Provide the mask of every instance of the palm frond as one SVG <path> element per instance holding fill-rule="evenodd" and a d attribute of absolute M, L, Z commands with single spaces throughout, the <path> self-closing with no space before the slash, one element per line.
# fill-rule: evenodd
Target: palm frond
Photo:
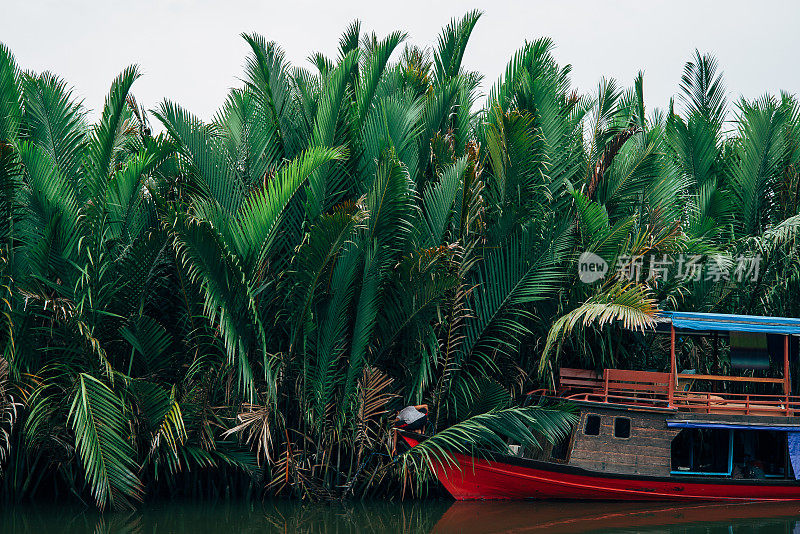
<path fill-rule="evenodd" d="M 263 460 L 270 464 L 273 460 L 271 449 L 273 441 L 272 427 L 274 416 L 271 407 L 245 403 L 236 418 L 239 424 L 225 431 L 221 437 L 227 437 L 233 434 L 241 434 L 245 432 L 244 441 L 254 450 L 256 459 L 259 464 Z"/>
<path fill-rule="evenodd" d="M 114 169 L 115 148 L 118 144 L 118 137 L 121 133 L 124 114 L 128 109 L 127 99 L 133 84 L 140 76 L 138 66 L 130 66 L 117 76 L 112 83 L 110 91 L 106 99 L 99 123 L 92 132 L 88 147 L 89 164 L 86 179 L 86 198 L 93 199 L 99 206 L 98 196 L 104 192 L 104 182 Z"/>
<path fill-rule="evenodd" d="M 284 52 L 276 43 L 267 41 L 261 36 L 257 34 L 241 34 L 252 50 L 252 55 L 248 57 L 246 65 L 247 73 L 247 85 L 264 108 L 268 110 L 268 114 L 272 128 L 280 142 L 281 152 L 286 153 L 288 148 L 292 151 L 294 147 L 289 146 L 292 135 L 288 130 L 291 126 L 290 118 L 286 115 L 292 110 L 291 102 L 294 97 Z"/>
<path fill-rule="evenodd" d="M 349 75 L 357 60 L 357 49 L 346 55 L 341 62 L 333 71 L 323 92 L 318 106 L 311 139 L 311 147 L 333 147 L 335 143 L 335 136 Z M 334 203 L 331 197 L 331 193 L 338 193 L 336 180 L 332 181 L 329 170 L 324 167 L 312 173 L 307 192 L 307 210 L 312 220 L 328 209 Z"/>
<path fill-rule="evenodd" d="M 764 98 L 752 103 L 741 101 L 740 136 L 741 142 L 738 148 L 738 162 L 732 169 L 733 192 L 736 202 L 736 223 L 745 235 L 752 235 L 763 230 L 770 217 L 772 208 L 772 200 L 767 192 L 773 187 L 782 169 L 780 163 L 785 158 L 786 146 L 781 132 L 786 120 L 786 114 L 772 98 Z"/>
<path fill-rule="evenodd" d="M 88 374 L 82 373 L 77 376 L 70 412 L 70 422 L 75 435 L 75 446 L 79 454 L 87 480 L 98 507 L 102 510 L 109 504 L 114 508 L 124 508 L 130 506 L 131 501 L 141 500 L 142 485 L 135 472 L 136 466 L 133 456 L 134 452 L 127 438 L 125 409 L 121 400 L 106 384 Z"/>
<path fill-rule="evenodd" d="M 482 13 L 477 10 L 466 13 L 461 19 L 452 19 L 447 27 L 443 29 L 438 39 L 438 45 L 434 54 L 434 67 L 437 80 L 443 82 L 458 75 L 461 70 L 461 64 L 469 38 L 476 24 Z"/>
<path fill-rule="evenodd" d="M 726 114 L 725 88 L 723 79 L 721 74 L 717 75 L 717 60 L 709 54 L 701 55 L 699 50 L 695 50 L 693 60 L 686 63 L 680 86 L 682 92 L 680 96 L 690 114 L 697 114 L 719 131 Z"/>
<path fill-rule="evenodd" d="M 16 138 L 22 117 L 21 94 L 19 79 L 20 74 L 14 57 L 11 52 L 4 44 L 0 43 L 0 142 L 7 144 Z"/>
<path fill-rule="evenodd" d="M 586 327 L 592 325 L 599 327 L 617 321 L 621 322 L 623 327 L 630 330 L 642 330 L 654 326 L 657 309 L 656 303 L 645 286 L 631 282 L 627 283 L 616 282 L 590 298 L 582 305 L 556 320 L 550 329 L 540 361 L 539 370 L 543 371 L 549 359 L 553 354 L 557 355 L 562 344 L 576 326 Z"/>
<path fill-rule="evenodd" d="M 378 44 L 368 57 L 362 71 L 362 80 L 358 87 L 357 97 L 357 102 L 359 122 L 363 123 L 371 106 L 378 84 L 392 54 L 396 48 L 406 37 L 405 33 L 397 32 L 393 32 Z"/>
<path fill-rule="evenodd" d="M 230 157 L 221 139 L 215 135 L 214 128 L 204 124 L 196 117 L 176 104 L 165 100 L 155 114 L 170 135 L 178 143 L 191 178 L 191 193 L 215 202 L 228 214 L 233 214 L 238 210 L 245 195 L 244 186 L 228 163 Z"/>
<path fill-rule="evenodd" d="M 535 448 L 541 447 L 540 435 L 552 443 L 567 436 L 576 420 L 575 416 L 562 407 L 533 406 L 524 408 L 515 407 L 494 410 L 473 416 L 438 432 L 405 452 L 401 458 L 401 466 L 404 471 L 412 471 L 416 476 L 421 478 L 435 471 L 438 465 L 454 462 L 452 455 L 457 453 L 481 456 L 492 452 L 507 453 L 509 440 L 524 447 Z"/>
<path fill-rule="evenodd" d="M 64 81 L 49 73 L 36 77 L 26 75 L 23 79 L 23 95 L 25 106 L 26 137 L 33 142 L 47 151 L 55 163 L 60 174 L 70 180 L 77 180 L 79 171 L 87 141 L 88 131 L 84 117 L 85 113 L 81 104 L 73 99 L 72 92 Z"/>
<path fill-rule="evenodd" d="M 292 197 L 300 188 L 319 168 L 332 161 L 343 157 L 344 150 L 322 147 L 308 150 L 293 161 L 282 166 L 276 175 L 261 189 L 248 196 L 242 206 L 233 228 L 232 234 L 233 242 L 243 262 L 243 268 L 248 271 L 257 271 L 271 247 L 276 235 L 282 215 Z"/>

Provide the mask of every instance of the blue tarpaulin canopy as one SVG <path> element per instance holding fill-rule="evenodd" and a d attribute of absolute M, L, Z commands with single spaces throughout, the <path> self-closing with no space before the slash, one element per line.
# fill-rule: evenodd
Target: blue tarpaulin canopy
<path fill-rule="evenodd" d="M 787 432 L 787 445 L 793 472 L 796 480 L 800 479 L 800 432 Z"/>
<path fill-rule="evenodd" d="M 792 318 L 742 315 L 665 311 L 660 314 L 662 318 L 670 321 L 676 329 L 683 329 L 709 331 L 726 331 L 800 335 L 800 319 Z"/>

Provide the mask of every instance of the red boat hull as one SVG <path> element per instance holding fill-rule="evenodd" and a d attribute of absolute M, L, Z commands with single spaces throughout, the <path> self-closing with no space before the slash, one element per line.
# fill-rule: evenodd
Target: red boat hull
<path fill-rule="evenodd" d="M 570 466 L 509 457 L 499 457 L 489 460 L 454 453 L 452 463 L 443 462 L 436 466 L 436 473 L 440 482 L 456 500 L 496 499 L 501 500 L 550 499 L 634 501 L 715 501 L 724 502 L 800 500 L 800 483 L 794 481 L 746 480 L 721 479 L 705 481 L 684 477 L 642 477 L 594 472 Z M 418 439 L 404 434 L 403 439 L 412 447 L 418 444 Z"/>

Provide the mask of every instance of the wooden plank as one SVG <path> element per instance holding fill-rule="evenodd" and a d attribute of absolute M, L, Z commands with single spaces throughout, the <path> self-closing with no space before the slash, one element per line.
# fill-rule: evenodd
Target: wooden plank
<path fill-rule="evenodd" d="M 582 447 L 573 449 L 573 457 L 582 457 L 597 456 L 598 454 L 602 457 L 606 455 L 617 454 L 623 454 L 650 459 L 663 458 L 671 458 L 671 443 L 666 443 L 661 446 L 657 445 L 641 446 L 629 446 L 631 447 L 619 446 L 610 450 L 606 445 L 598 443 L 592 444 L 587 443 Z"/>
<path fill-rule="evenodd" d="M 668 384 L 669 380 L 669 374 L 667 373 L 648 371 L 640 371 L 617 369 L 606 369 L 605 372 L 610 380 L 625 380 L 642 382 L 663 383 Z"/>
<path fill-rule="evenodd" d="M 635 383 L 625 382 L 609 381 L 608 388 L 609 393 L 640 392 L 661 394 L 666 396 L 668 392 L 666 384 L 662 385 L 655 384 Z"/>
<path fill-rule="evenodd" d="M 629 452 L 633 451 L 638 454 L 651 455 L 666 455 L 670 453 L 671 449 L 671 440 L 666 440 L 652 441 L 647 445 L 634 445 L 620 442 L 625 441 L 617 439 L 611 442 L 612 438 L 607 441 L 597 439 L 592 442 L 583 441 L 574 443 L 573 451 L 583 450 L 601 453 L 612 451 Z"/>
<path fill-rule="evenodd" d="M 598 381 L 581 380 L 573 379 L 568 379 L 560 381 L 559 385 L 561 389 L 578 388 L 584 388 L 594 390 L 602 391 L 604 384 Z"/>
<path fill-rule="evenodd" d="M 633 456 L 627 458 L 610 456 L 605 458 L 583 459 L 569 462 L 573 465 L 607 473 L 634 474 L 641 474 L 668 475 L 670 470 L 670 464 L 667 458 L 657 461 L 646 462 Z"/>
<path fill-rule="evenodd" d="M 633 426 L 636 422 L 632 422 L 631 433 L 631 437 L 642 436 L 646 436 L 649 440 L 660 434 L 667 436 L 673 429 L 667 428 L 666 423 L 656 426 L 651 425 Z M 601 424 L 600 436 L 606 435 L 610 437 L 613 433 L 614 424 Z M 619 439 L 626 439 L 624 438 L 616 438 Z"/>
<path fill-rule="evenodd" d="M 595 462 L 616 465 L 620 467 L 642 465 L 655 467 L 657 466 L 670 467 L 671 461 L 669 457 L 656 457 L 652 458 L 642 457 L 634 454 L 614 453 L 606 455 L 581 455 L 572 457 L 570 463 L 576 465 L 582 463 Z"/>
<path fill-rule="evenodd" d="M 730 376 L 710 375 L 692 374 L 678 374 L 677 377 L 681 380 L 705 380 L 720 381 L 741 382 L 764 383 L 784 384 L 784 380 L 781 378 L 765 378 Z"/>
<path fill-rule="evenodd" d="M 614 453 L 606 455 L 573 456 L 571 463 L 576 464 L 590 462 L 604 463 L 607 465 L 612 464 L 622 471 L 625 467 L 637 466 L 656 467 L 663 467 L 669 469 L 671 464 L 671 457 L 642 457 L 634 454 Z"/>
<path fill-rule="evenodd" d="M 632 446 L 648 446 L 648 444 L 652 444 L 660 446 L 664 444 L 670 444 L 675 435 L 677 435 L 681 429 L 677 428 L 666 429 L 661 433 L 661 437 L 653 431 L 641 431 L 632 430 L 631 438 L 621 438 L 613 437 L 612 432 L 605 432 L 598 436 L 592 436 L 580 435 L 581 441 L 590 441 L 594 443 L 599 443 L 606 446 L 618 448 Z"/>
<path fill-rule="evenodd" d="M 612 473 L 668 476 L 671 464 L 671 446 L 673 438 L 681 429 L 667 428 L 664 415 L 656 413 L 630 412 L 619 409 L 596 409 L 587 407 L 581 409 L 581 425 L 573 435 L 568 464 L 602 472 Z M 613 438 L 614 421 L 618 417 L 623 417 L 631 420 L 631 438 Z M 589 436 L 583 434 L 586 418 L 589 414 L 601 416 L 600 436 Z"/>
<path fill-rule="evenodd" d="M 602 379 L 602 376 L 593 370 L 582 369 L 574 368 L 565 368 L 563 367 L 559 369 L 559 377 L 574 377 L 589 378 Z"/>
<path fill-rule="evenodd" d="M 573 457 L 570 461 L 570 465 L 579 466 L 592 463 L 600 463 L 604 465 L 603 471 L 612 471 L 618 473 L 634 474 L 636 467 L 643 468 L 653 468 L 667 471 L 671 470 L 671 463 L 670 458 L 663 457 L 648 459 L 637 458 L 635 455 L 617 455 L 610 456 Z"/>
<path fill-rule="evenodd" d="M 602 451 L 576 450 L 571 458 L 576 460 L 583 459 L 595 459 L 602 461 L 617 460 L 623 463 L 648 462 L 654 463 L 663 461 L 669 463 L 672 455 L 666 455 L 662 453 L 654 456 L 641 454 L 636 451 L 614 451 L 616 452 Z"/>
<path fill-rule="evenodd" d="M 559 385 L 563 390 L 571 387 L 595 389 L 602 389 L 604 384 L 602 377 L 595 372 L 591 370 L 567 368 L 561 368 L 559 371 Z"/>
<path fill-rule="evenodd" d="M 576 466 L 592 471 L 616 474 L 627 474 L 649 476 L 669 476 L 669 468 L 665 466 L 647 466 L 643 465 L 633 466 L 624 466 L 620 467 L 604 463 L 590 462 L 580 464 L 576 464 Z"/>
<path fill-rule="evenodd" d="M 623 441 L 632 440 L 640 442 L 663 439 L 671 442 L 672 437 L 681 430 L 678 428 L 665 428 L 660 430 L 648 428 L 631 428 L 631 438 L 623 438 L 613 437 L 613 427 L 603 427 L 599 435 L 597 436 L 586 435 L 582 432 L 579 434 L 587 439 L 598 440 L 610 440 Z M 663 438 L 658 437 L 663 435 Z"/>
<path fill-rule="evenodd" d="M 673 432 L 670 438 L 658 439 L 653 439 L 649 438 L 634 440 L 634 438 L 625 439 L 615 438 L 608 436 L 602 436 L 594 437 L 586 436 L 576 440 L 573 446 L 573 452 L 581 450 L 603 453 L 611 451 L 628 452 L 633 452 L 644 455 L 652 455 L 657 456 L 670 454 L 672 439 L 678 432 Z"/>

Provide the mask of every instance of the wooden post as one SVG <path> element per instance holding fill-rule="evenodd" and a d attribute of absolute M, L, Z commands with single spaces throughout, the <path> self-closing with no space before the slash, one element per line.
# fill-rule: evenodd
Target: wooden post
<path fill-rule="evenodd" d="M 789 362 L 789 338 L 788 334 L 784 336 L 784 392 L 786 399 L 785 403 L 786 414 L 789 415 L 791 414 L 789 404 L 789 397 L 791 393 L 790 373 Z"/>
<path fill-rule="evenodd" d="M 674 392 L 677 387 L 677 373 L 676 350 L 675 344 L 676 342 L 675 329 L 673 325 L 671 325 L 670 342 L 670 380 L 668 396 L 668 407 L 673 407 L 673 402 Z"/>

